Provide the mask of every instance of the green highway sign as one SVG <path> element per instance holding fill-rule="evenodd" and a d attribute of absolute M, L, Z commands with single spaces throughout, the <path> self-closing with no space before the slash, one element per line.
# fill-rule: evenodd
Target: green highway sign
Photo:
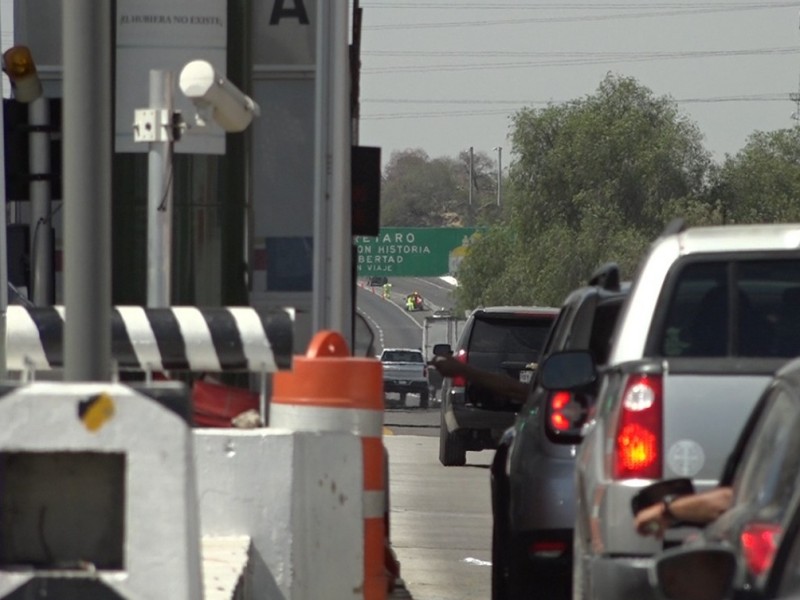
<path fill-rule="evenodd" d="M 455 273 L 461 260 L 468 250 L 471 238 L 476 232 L 476 228 L 381 228 L 378 236 L 356 236 L 358 276 L 380 275 L 403 276 L 440 276 Z"/>

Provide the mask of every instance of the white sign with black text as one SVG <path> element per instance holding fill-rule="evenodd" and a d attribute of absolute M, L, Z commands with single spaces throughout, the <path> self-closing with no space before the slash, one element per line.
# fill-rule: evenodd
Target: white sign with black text
<path fill-rule="evenodd" d="M 225 73 L 227 56 L 227 0 L 118 0 L 117 7 L 115 152 L 147 152 L 149 144 L 133 142 L 134 113 L 136 109 L 148 108 L 150 103 L 150 70 L 172 71 L 175 84 L 173 90 L 174 108 L 181 111 L 186 122 L 193 125 L 195 108 L 178 90 L 177 83 L 182 67 L 192 60 L 201 59 L 209 61 L 220 75 Z M 189 128 L 174 148 L 174 152 L 200 154 L 225 154 L 225 135 L 223 130 L 212 121 L 204 128 Z"/>

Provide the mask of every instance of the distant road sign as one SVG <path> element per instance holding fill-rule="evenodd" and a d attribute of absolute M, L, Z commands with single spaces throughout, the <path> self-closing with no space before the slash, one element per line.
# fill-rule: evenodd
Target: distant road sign
<path fill-rule="evenodd" d="M 440 276 L 455 273 L 461 260 L 467 251 L 471 236 L 476 232 L 476 228 L 381 228 L 378 236 L 356 236 L 358 276 L 378 275 L 397 276 Z"/>

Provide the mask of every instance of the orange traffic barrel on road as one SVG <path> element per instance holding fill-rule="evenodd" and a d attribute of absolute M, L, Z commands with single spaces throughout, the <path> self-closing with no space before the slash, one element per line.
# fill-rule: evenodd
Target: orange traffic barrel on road
<path fill-rule="evenodd" d="M 382 435 L 384 402 L 382 365 L 377 359 L 350 356 L 346 340 L 338 332 L 322 330 L 312 338 L 305 356 L 294 356 L 292 371 L 275 372 L 269 412 L 269 425 L 299 431 L 327 431 L 350 432 L 360 437 L 363 451 L 364 510 L 364 600 L 382 600 L 386 598 L 388 585 L 384 559 L 387 534 L 385 522 L 386 484 Z"/>

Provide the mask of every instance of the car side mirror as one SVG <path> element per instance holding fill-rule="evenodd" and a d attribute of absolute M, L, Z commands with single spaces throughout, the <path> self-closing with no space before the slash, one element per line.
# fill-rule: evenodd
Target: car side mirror
<path fill-rule="evenodd" d="M 732 548 L 721 546 L 698 548 L 677 548 L 663 552 L 656 560 L 650 572 L 651 584 L 658 589 L 667 600 L 722 600 L 730 597 L 737 571 L 737 557 Z"/>
<path fill-rule="evenodd" d="M 585 351 L 565 351 L 552 354 L 539 366 L 539 380 L 544 388 L 550 390 L 571 390 L 585 387 L 597 382 L 597 373 L 592 355 Z"/>

